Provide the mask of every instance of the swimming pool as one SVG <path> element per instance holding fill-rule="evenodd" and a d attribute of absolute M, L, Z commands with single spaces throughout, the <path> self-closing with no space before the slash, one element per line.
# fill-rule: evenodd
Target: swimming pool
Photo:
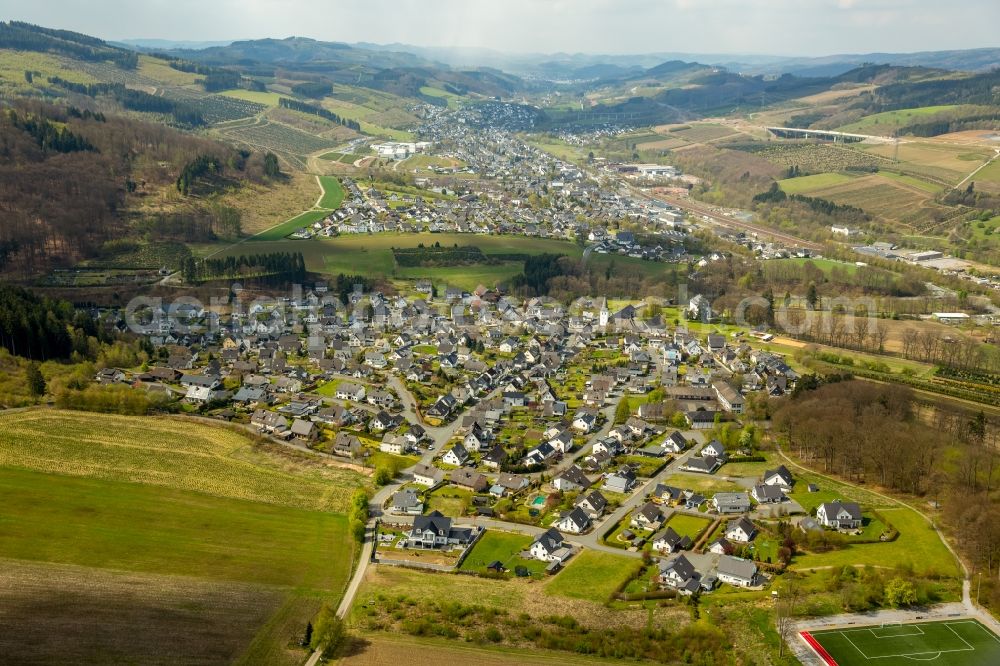
<path fill-rule="evenodd" d="M 531 505 L 535 507 L 540 507 L 544 505 L 546 500 L 545 496 L 538 496 L 532 501 Z"/>

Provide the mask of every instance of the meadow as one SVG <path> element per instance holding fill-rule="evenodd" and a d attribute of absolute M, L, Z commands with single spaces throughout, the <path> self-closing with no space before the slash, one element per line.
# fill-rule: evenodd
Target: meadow
<path fill-rule="evenodd" d="M 844 548 L 824 553 L 812 553 L 796 556 L 791 565 L 791 569 L 802 570 L 823 567 L 866 565 L 885 567 L 905 567 L 921 574 L 956 577 L 960 574 L 954 557 L 928 522 L 913 510 L 903 507 L 879 509 L 879 513 L 899 531 L 899 537 L 894 541 L 850 545 Z"/>
<path fill-rule="evenodd" d="M 318 207 L 329 210 L 334 210 L 340 207 L 345 197 L 345 192 L 341 184 L 338 179 L 332 176 L 318 176 L 323 193 L 318 203 Z"/>
<path fill-rule="evenodd" d="M 938 113 L 955 109 L 958 105 L 936 105 L 876 113 L 864 117 L 857 121 L 838 128 L 841 132 L 891 136 L 895 134 L 901 126 L 916 122 Z"/>
<path fill-rule="evenodd" d="M 625 582 L 636 570 L 641 563 L 637 559 L 594 550 L 585 550 L 572 558 L 554 578 L 546 584 L 545 594 L 587 600 L 599 603 L 605 603 L 621 584 Z"/>
<path fill-rule="evenodd" d="M 271 444 L 257 444 L 235 429 L 170 417 L 125 417 L 47 409 L 33 409 L 0 413 L 0 502 L 4 507 L 0 537 L 0 653 L 9 656 L 32 650 L 14 662 L 117 663 L 300 663 L 304 655 L 293 644 L 323 602 L 336 603 L 349 577 L 355 548 L 344 514 L 353 490 L 368 483 L 365 477 Z M 17 646 L 4 645 L 4 636 L 21 636 Z M 27 642 L 24 637 L 45 637 Z"/>
<path fill-rule="evenodd" d="M 820 173 L 816 174 L 786 179 L 779 181 L 779 185 L 783 191 L 789 194 L 807 194 L 833 186 L 839 185 L 853 181 L 853 176 L 840 173 Z"/>
<path fill-rule="evenodd" d="M 296 251 L 304 254 L 308 271 L 330 275 L 353 274 L 410 280 L 428 278 L 436 282 L 471 290 L 482 284 L 489 288 L 523 271 L 523 261 L 517 260 L 488 264 L 426 268 L 396 266 L 392 251 L 393 247 L 407 248 L 439 243 L 443 246 L 478 246 L 486 255 L 507 254 L 532 255 L 546 253 L 563 254 L 572 257 L 581 257 L 583 248 L 569 241 L 510 235 L 483 235 L 448 233 L 397 233 L 363 234 L 305 240 L 283 240 L 286 236 L 301 227 L 323 218 L 328 212 L 309 211 L 253 237 L 253 251 L 259 253 Z M 592 254 L 588 262 L 599 269 L 613 265 L 637 270 L 648 276 L 665 275 L 676 267 L 669 264 L 615 255 Z M 236 245 L 219 250 L 218 256 L 238 256 L 251 250 L 246 246 Z"/>
<path fill-rule="evenodd" d="M 4 507 L 4 529 L 0 536 L 0 557 L 78 565 L 88 567 L 189 576 L 202 579 L 228 580 L 269 585 L 340 590 L 346 582 L 352 546 L 343 515 L 217 497 L 189 491 L 142 484 L 77 477 L 0 467 L 0 502 Z"/>
<path fill-rule="evenodd" d="M 240 89 L 235 89 L 222 92 L 219 94 L 229 97 L 257 103 L 270 107 L 277 107 L 280 96 L 278 93 L 266 91 L 255 91 Z"/>
<path fill-rule="evenodd" d="M 315 462 L 277 457 L 255 446 L 247 436 L 233 430 L 170 417 L 139 418 L 59 410 L 36 409 L 26 411 L 0 413 L 0 467 L 13 467 L 42 472 L 155 485 L 223 497 L 319 511 L 346 512 L 353 489 L 369 485 L 365 477 L 339 467 L 325 467 Z"/>

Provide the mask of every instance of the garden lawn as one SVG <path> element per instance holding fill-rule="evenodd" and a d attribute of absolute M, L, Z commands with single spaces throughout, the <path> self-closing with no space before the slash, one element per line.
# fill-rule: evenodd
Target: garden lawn
<path fill-rule="evenodd" d="M 600 603 L 607 601 L 611 596 L 641 565 L 641 559 L 616 555 L 598 551 L 584 550 L 569 561 L 565 568 L 546 584 L 545 590 L 547 594 L 594 601 Z"/>
<path fill-rule="evenodd" d="M 461 565 L 459 570 L 486 573 L 488 565 L 495 561 L 500 561 L 507 570 L 512 571 L 518 566 L 524 566 L 534 574 L 539 575 L 543 573 L 548 563 L 533 559 L 526 559 L 519 556 L 522 551 L 527 551 L 532 542 L 532 537 L 493 530 L 489 530 L 480 538 Z"/>
<path fill-rule="evenodd" d="M 882 543 L 856 544 L 825 553 L 805 554 L 797 556 L 791 565 L 793 569 L 805 570 L 815 567 L 867 565 L 886 567 L 907 566 L 922 574 L 934 574 L 955 577 L 960 574 L 954 557 L 928 522 L 913 510 L 903 507 L 882 509 L 878 512 L 900 532 L 896 541 Z"/>
<path fill-rule="evenodd" d="M 679 513 L 675 512 L 666 523 L 666 527 L 670 527 L 681 536 L 686 536 L 690 537 L 692 541 L 697 541 L 698 537 L 711 525 L 712 521 L 710 518 Z"/>

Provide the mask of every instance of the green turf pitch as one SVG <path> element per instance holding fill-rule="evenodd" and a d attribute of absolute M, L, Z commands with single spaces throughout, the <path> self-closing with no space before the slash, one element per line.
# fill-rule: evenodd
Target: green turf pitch
<path fill-rule="evenodd" d="M 808 632 L 827 654 L 821 656 L 828 664 L 840 666 L 875 665 L 882 666 L 912 665 L 916 662 L 942 666 L 994 666 L 1000 664 L 1000 638 L 977 621 L 969 619 L 883 626 L 856 627 L 844 629 Z"/>

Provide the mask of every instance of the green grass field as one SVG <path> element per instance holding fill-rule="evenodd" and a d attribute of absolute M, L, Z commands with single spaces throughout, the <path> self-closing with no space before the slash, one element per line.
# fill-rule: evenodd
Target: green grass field
<path fill-rule="evenodd" d="M 345 191 L 337 178 L 330 176 L 319 176 L 320 184 L 323 190 L 323 195 L 319 202 L 319 208 L 334 210 L 339 208 L 345 197 Z"/>
<path fill-rule="evenodd" d="M 909 123 L 918 121 L 921 117 L 929 116 L 944 111 L 955 109 L 957 105 L 938 105 L 883 112 L 865 116 L 860 120 L 838 128 L 839 131 L 851 133 L 863 133 L 890 134 L 898 127 Z"/>
<path fill-rule="evenodd" d="M 298 664 L 305 657 L 293 644 L 323 603 L 337 604 L 350 572 L 355 548 L 343 514 L 354 488 L 368 484 L 362 476 L 271 445 L 256 445 L 240 431 L 177 418 L 127 417 L 49 409 L 0 413 L 0 587 L 0 651 L 17 663 L 164 663 L 163 654 L 181 663 Z M 145 635 L 142 641 L 121 640 L 125 636 Z"/>
<path fill-rule="evenodd" d="M 311 210 L 302 213 L 254 236 L 250 240 L 255 242 L 260 241 L 279 241 L 300 228 L 308 226 L 327 217 L 331 212 L 327 210 Z M 298 249 L 297 246 L 286 246 L 282 251 L 294 251 Z"/>
<path fill-rule="evenodd" d="M 565 568 L 546 584 L 545 590 L 547 594 L 587 600 L 603 603 L 608 600 L 615 591 L 640 565 L 640 561 L 634 558 L 591 550 L 584 550 L 569 561 Z"/>
<path fill-rule="evenodd" d="M 674 513 L 665 525 L 672 528 L 681 536 L 689 536 L 694 542 L 699 537 L 704 530 L 708 528 L 713 521 L 709 518 L 678 513 Z"/>
<path fill-rule="evenodd" d="M 521 558 L 520 553 L 527 550 L 532 542 L 532 537 L 518 534 L 489 530 L 481 537 L 460 566 L 460 570 L 486 573 L 488 564 L 499 560 L 507 570 L 512 571 L 518 566 L 524 566 L 534 574 L 541 574 L 548 564 L 538 560 Z"/>
<path fill-rule="evenodd" d="M 932 664 L 936 666 L 986 666 L 1000 663 L 1000 639 L 979 622 L 971 619 L 959 620 L 947 621 L 841 629 L 807 632 L 802 636 L 815 649 L 809 638 L 821 648 L 816 651 L 827 664 L 835 663 L 839 666 L 857 666 L 874 663 L 889 666 L 909 664 L 916 662 Z"/>
<path fill-rule="evenodd" d="M 350 567 L 346 516 L 225 498 L 149 485 L 66 476 L 0 467 L 0 502 L 4 507 L 3 529 L 0 533 L 0 557 L 145 572 L 274 585 L 340 590 L 345 583 Z"/>
<path fill-rule="evenodd" d="M 368 485 L 367 479 L 356 473 L 339 468 L 315 468 L 273 456 L 257 449 L 245 435 L 227 429 L 173 418 L 138 418 L 59 410 L 39 410 L 0 413 L 0 467 L 11 467 L 51 473 L 148 484 L 198 492 L 226 498 L 247 500 L 304 509 L 343 512 L 348 508 L 350 495 L 355 488 Z"/>
<path fill-rule="evenodd" d="M 332 275 L 342 273 L 404 279 L 430 278 L 439 283 L 470 289 L 482 284 L 490 286 L 523 271 L 523 261 L 511 261 L 495 264 L 426 268 L 416 267 L 395 267 L 392 247 L 408 248 L 439 243 L 443 246 L 477 246 L 487 255 L 513 253 L 531 255 L 546 253 L 562 254 L 577 258 L 582 255 L 582 248 L 569 241 L 510 235 L 486 235 L 447 233 L 391 233 L 348 235 L 338 237 L 303 240 L 285 239 L 287 235 L 328 215 L 329 211 L 311 210 L 252 237 L 254 251 L 259 253 L 296 251 L 304 254 L 308 271 Z M 648 277 L 663 276 L 677 267 L 668 264 L 615 255 L 590 255 L 589 263 L 599 269 L 612 265 L 636 270 Z M 232 246 L 221 251 L 215 256 L 239 255 L 249 251 L 243 246 Z"/>
<path fill-rule="evenodd" d="M 907 566 L 919 573 L 956 577 L 960 574 L 955 559 L 928 522 L 915 512 L 905 507 L 879 509 L 879 513 L 900 532 L 896 541 L 856 544 L 824 553 L 811 553 L 797 556 L 791 565 L 792 569 L 805 570 L 817 567 L 867 565 L 887 567 Z"/>
<path fill-rule="evenodd" d="M 782 190 L 788 194 L 805 194 L 844 183 L 850 182 L 853 178 L 852 176 L 840 173 L 821 173 L 817 174 L 786 179 L 777 182 Z"/>

